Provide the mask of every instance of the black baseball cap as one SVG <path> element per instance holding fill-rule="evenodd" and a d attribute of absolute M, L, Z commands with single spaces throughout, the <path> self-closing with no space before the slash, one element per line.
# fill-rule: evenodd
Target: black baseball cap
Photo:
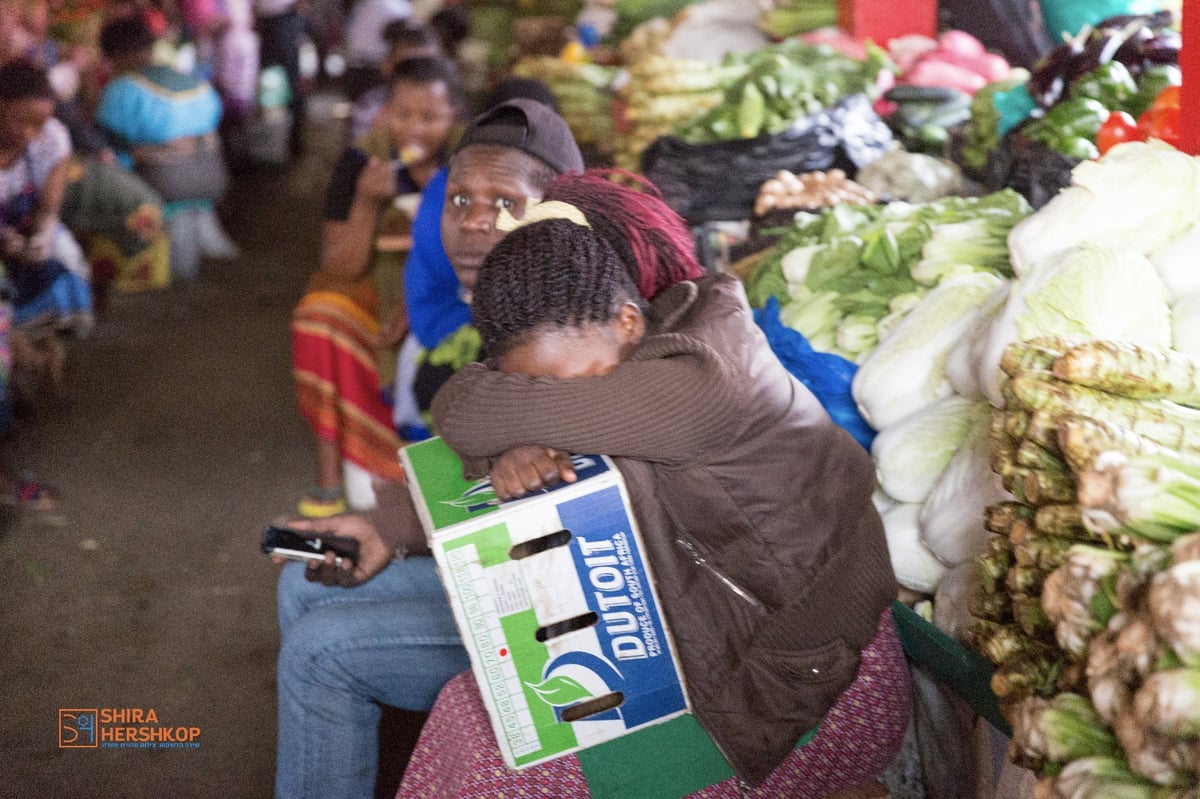
<path fill-rule="evenodd" d="M 560 174 L 584 171 L 582 155 L 566 122 L 552 109 L 540 102 L 526 98 L 514 98 L 497 104 L 482 113 L 470 123 L 455 148 L 456 153 L 471 145 L 488 144 L 514 148 L 537 158 Z"/>

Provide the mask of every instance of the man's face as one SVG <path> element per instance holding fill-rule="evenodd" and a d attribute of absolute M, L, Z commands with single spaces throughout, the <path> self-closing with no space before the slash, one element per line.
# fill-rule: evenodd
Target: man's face
<path fill-rule="evenodd" d="M 523 152 L 507 147 L 491 145 L 473 145 L 463 149 L 452 158 L 449 165 L 446 200 L 441 220 L 441 232 L 444 249 L 463 287 L 470 292 L 474 289 L 479 268 L 485 258 L 504 235 L 495 225 L 499 209 L 506 208 L 517 219 L 524 217 L 527 199 L 541 200 L 542 192 L 532 178 L 547 168 L 537 159 Z"/>

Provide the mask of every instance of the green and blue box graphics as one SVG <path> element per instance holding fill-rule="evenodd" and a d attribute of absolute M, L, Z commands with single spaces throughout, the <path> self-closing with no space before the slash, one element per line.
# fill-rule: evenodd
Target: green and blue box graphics
<path fill-rule="evenodd" d="M 400 453 L 413 497 L 430 542 L 502 753 L 510 766 L 518 769 L 558 757 L 681 715 L 689 710 L 684 686 L 621 475 L 607 456 L 573 455 L 577 479 L 513 501 L 498 503 L 488 480 L 466 480 L 458 456 L 438 437 L 405 447 Z"/>

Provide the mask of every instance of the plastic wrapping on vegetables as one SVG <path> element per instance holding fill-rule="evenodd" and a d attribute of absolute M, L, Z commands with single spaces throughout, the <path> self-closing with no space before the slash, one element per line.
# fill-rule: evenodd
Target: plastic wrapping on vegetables
<path fill-rule="evenodd" d="M 865 448 L 869 450 L 876 435 L 860 415 L 851 393 L 851 384 L 857 368 L 855 364 L 837 355 L 814 351 L 805 337 L 780 322 L 778 299 L 769 298 L 763 308 L 754 311 L 755 321 L 764 333 L 770 346 L 786 369 L 811 391 L 836 423 L 847 431 Z"/>
<path fill-rule="evenodd" d="M 872 108 L 866 95 L 852 95 L 831 107 L 798 120 L 790 130 L 776 134 L 709 144 L 688 144 L 675 137 L 659 137 L 642 155 L 642 173 L 660 188 L 668 204 L 691 224 L 750 218 L 761 185 L 781 170 L 800 173 L 840 168 L 852 178 L 861 167 L 882 155 L 893 141 L 892 133 Z"/>

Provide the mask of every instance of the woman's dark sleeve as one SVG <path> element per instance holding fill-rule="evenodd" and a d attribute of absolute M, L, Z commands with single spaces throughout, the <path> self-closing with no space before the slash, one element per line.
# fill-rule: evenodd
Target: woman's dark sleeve
<path fill-rule="evenodd" d="M 733 408 L 734 389 L 714 352 L 625 361 L 611 374 L 599 377 L 565 379 L 535 378 L 496 371 L 482 364 L 469 364 L 450 379 L 435 398 L 432 409 L 436 429 L 449 445 L 469 459 L 491 459 L 518 445 L 538 444 L 578 453 L 596 453 L 661 462 L 686 461 L 717 444 L 722 439 L 722 424 Z"/>

